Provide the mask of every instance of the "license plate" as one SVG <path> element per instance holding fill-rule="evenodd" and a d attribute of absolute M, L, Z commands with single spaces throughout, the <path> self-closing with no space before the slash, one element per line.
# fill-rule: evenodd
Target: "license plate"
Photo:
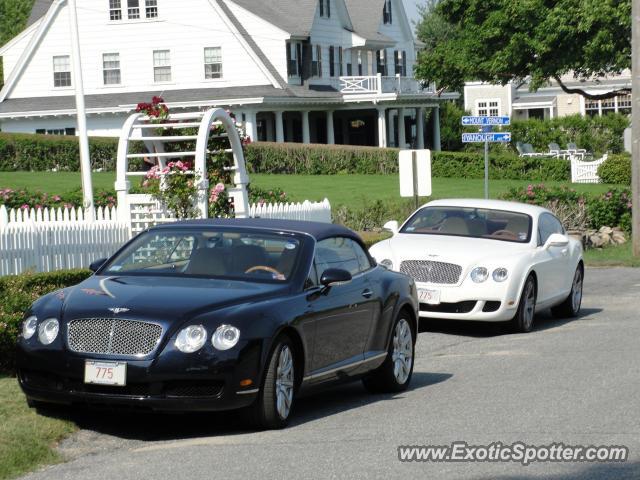
<path fill-rule="evenodd" d="M 84 381 L 88 384 L 97 384 L 104 385 L 125 386 L 126 384 L 126 376 L 127 364 L 125 363 L 90 361 L 85 361 L 85 376 Z"/>
<path fill-rule="evenodd" d="M 418 291 L 419 302 L 423 303 L 435 305 L 440 304 L 440 290 L 420 289 Z"/>

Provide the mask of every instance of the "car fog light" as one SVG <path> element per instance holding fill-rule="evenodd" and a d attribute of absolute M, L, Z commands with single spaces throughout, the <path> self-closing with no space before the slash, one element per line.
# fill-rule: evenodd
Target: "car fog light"
<path fill-rule="evenodd" d="M 484 267 L 478 267 L 474 269 L 473 269 L 471 273 L 471 279 L 476 283 L 481 283 L 485 282 L 488 278 L 489 274 L 488 275 L 488 270 Z"/>
<path fill-rule="evenodd" d="M 212 337 L 212 343 L 215 348 L 219 350 L 227 350 L 232 348 L 238 343 L 240 336 L 240 330 L 235 327 L 228 325 L 221 325 L 215 332 Z"/>
<path fill-rule="evenodd" d="M 385 259 L 378 263 L 381 263 L 379 264 L 390 270 L 394 269 L 393 268 L 393 261 L 389 259 Z"/>
<path fill-rule="evenodd" d="M 54 318 L 50 318 L 41 323 L 38 329 L 38 337 L 40 341 L 43 345 L 50 345 L 56 338 L 58 334 L 59 330 L 59 324 L 58 320 Z"/>
<path fill-rule="evenodd" d="M 23 323 L 22 334 L 23 338 L 27 340 L 32 338 L 36 332 L 37 328 L 37 317 L 33 316 L 29 316 Z"/>
<path fill-rule="evenodd" d="M 504 268 L 498 268 L 493 271 L 492 276 L 494 281 L 499 282 L 503 282 L 507 280 L 508 276 L 508 270 Z"/>
<path fill-rule="evenodd" d="M 196 326 L 190 326 L 182 330 L 178 335 L 175 342 L 176 348 L 184 353 L 193 353 L 201 349 L 206 342 L 207 337 L 207 333 L 205 329 L 201 324 Z"/>

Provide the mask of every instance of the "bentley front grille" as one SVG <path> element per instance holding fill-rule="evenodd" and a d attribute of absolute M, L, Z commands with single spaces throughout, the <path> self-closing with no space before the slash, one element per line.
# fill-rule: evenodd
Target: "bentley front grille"
<path fill-rule="evenodd" d="M 106 318 L 72 320 L 68 326 L 68 343 L 71 350 L 78 353 L 103 354 L 108 354 L 130 356 L 146 356 L 155 350 L 160 341 L 162 333 L 162 327 L 156 324 L 138 321 Z"/>
<path fill-rule="evenodd" d="M 457 284 L 460 278 L 462 271 L 462 267 L 458 265 L 448 263 L 431 261 L 410 260 L 408 261 L 403 261 L 400 266 L 400 271 L 405 274 L 411 277 L 417 282 L 421 282 L 437 284 Z"/>

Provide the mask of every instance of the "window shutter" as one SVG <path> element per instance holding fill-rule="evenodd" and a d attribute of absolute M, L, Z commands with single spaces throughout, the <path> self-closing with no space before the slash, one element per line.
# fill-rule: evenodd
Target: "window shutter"
<path fill-rule="evenodd" d="M 327 18 L 330 18 L 331 16 L 331 0 L 327 0 L 327 5 L 326 3 L 327 11 Z"/>
<path fill-rule="evenodd" d="M 390 24 L 393 23 L 392 6 L 392 0 L 387 0 L 388 4 L 388 12 L 389 22 Z"/>
<path fill-rule="evenodd" d="M 292 58 L 291 51 L 291 45 L 288 41 L 286 44 L 287 70 L 288 77 L 293 75 L 293 73 L 291 70 L 291 62 Z"/>
<path fill-rule="evenodd" d="M 402 54 L 402 74 L 403 76 L 407 76 L 407 64 L 406 51 L 403 51 Z"/>
<path fill-rule="evenodd" d="M 333 77 L 335 76 L 335 56 L 334 47 L 330 45 L 329 50 L 329 54 L 330 72 L 330 76 Z"/>

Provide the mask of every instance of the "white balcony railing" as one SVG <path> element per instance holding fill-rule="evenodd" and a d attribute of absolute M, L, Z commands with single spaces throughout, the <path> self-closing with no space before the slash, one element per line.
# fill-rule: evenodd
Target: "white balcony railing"
<path fill-rule="evenodd" d="M 379 74 L 375 76 L 345 76 L 339 77 L 339 91 L 343 94 L 347 95 L 380 94 L 392 93 L 403 94 L 415 94 L 434 93 L 433 85 L 426 86 L 412 77 L 404 77 L 399 75 L 393 76 L 383 76 Z"/>

